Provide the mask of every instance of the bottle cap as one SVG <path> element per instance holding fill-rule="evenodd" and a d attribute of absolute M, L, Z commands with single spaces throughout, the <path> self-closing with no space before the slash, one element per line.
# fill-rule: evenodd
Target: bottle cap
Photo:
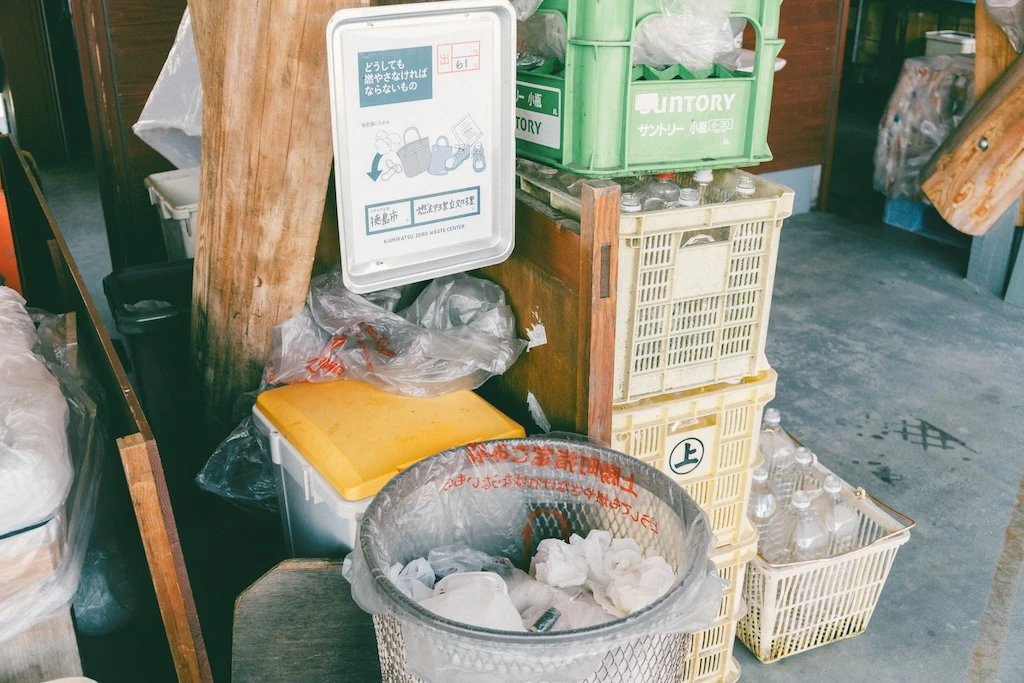
<path fill-rule="evenodd" d="M 538 166 L 538 173 L 543 176 L 552 177 L 558 174 L 558 170 L 552 167 L 544 166 Z"/>
<path fill-rule="evenodd" d="M 693 175 L 693 180 L 698 183 L 703 184 L 708 184 L 712 182 L 714 177 L 711 169 L 702 169 L 694 172 Z"/>
<path fill-rule="evenodd" d="M 795 456 L 796 462 L 801 465 L 807 465 L 813 463 L 813 454 L 807 447 L 800 447 L 796 449 Z"/>
<path fill-rule="evenodd" d="M 638 195 L 631 193 L 623 193 L 620 198 L 620 211 L 627 213 L 633 213 L 641 211 L 641 204 Z"/>
<path fill-rule="evenodd" d="M 810 500 L 808 495 L 805 491 L 800 490 L 793 492 L 792 500 L 792 504 L 795 509 L 800 510 L 808 509 L 810 505 Z"/>
<path fill-rule="evenodd" d="M 668 173 L 661 173 L 655 174 L 655 178 L 662 180 L 675 180 L 676 173 L 670 172 Z"/>
<path fill-rule="evenodd" d="M 762 466 L 754 469 L 752 473 L 753 481 L 760 483 L 765 483 L 768 479 L 768 473 L 767 469 Z"/>
<path fill-rule="evenodd" d="M 781 416 L 779 410 L 772 408 L 767 408 L 764 412 L 764 416 L 763 420 L 765 424 L 771 427 L 776 427 L 780 425 L 781 421 Z"/>
<path fill-rule="evenodd" d="M 824 481 L 823 488 L 826 493 L 833 494 L 841 492 L 841 481 L 837 475 L 833 474 L 828 474 Z"/>
<path fill-rule="evenodd" d="M 681 188 L 678 203 L 680 206 L 689 207 L 698 206 L 700 202 L 699 194 L 697 190 L 693 188 Z"/>
<path fill-rule="evenodd" d="M 752 176 L 746 175 L 741 175 L 737 180 L 737 193 L 741 195 L 748 196 L 753 195 L 756 191 L 754 179 Z"/>

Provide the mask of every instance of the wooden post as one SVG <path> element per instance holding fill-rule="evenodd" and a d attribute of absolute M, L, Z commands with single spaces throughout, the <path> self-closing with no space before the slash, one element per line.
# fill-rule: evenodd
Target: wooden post
<path fill-rule="evenodd" d="M 255 3 L 239 0 L 189 0 L 204 92 L 203 137 L 200 196 L 194 270 L 192 340 L 207 417 L 224 424 L 237 395 L 256 388 L 270 345 L 272 328 L 298 311 L 305 300 L 323 215 L 333 151 L 329 111 L 325 27 L 335 10 L 367 3 L 357 0 L 283 0 Z"/>

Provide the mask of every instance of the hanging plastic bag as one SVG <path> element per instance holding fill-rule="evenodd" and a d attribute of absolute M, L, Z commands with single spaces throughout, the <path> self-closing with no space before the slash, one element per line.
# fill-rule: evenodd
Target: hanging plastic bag
<path fill-rule="evenodd" d="M 716 57 L 734 49 L 734 34 L 730 22 L 731 0 L 659 0 L 662 15 L 650 17 L 640 23 L 636 31 L 634 42 L 634 64 L 659 67 L 678 64 L 696 74 L 712 70 Z"/>
<path fill-rule="evenodd" d="M 178 168 L 192 168 L 200 166 L 203 94 L 196 50 L 189 10 L 186 9 L 167 58 L 138 120 L 132 127 L 134 133 Z"/>
<path fill-rule="evenodd" d="M 1000 25 L 1015 50 L 1019 53 L 1024 52 L 1024 0 L 984 0 L 984 6 L 993 19 Z"/>
<path fill-rule="evenodd" d="M 566 53 L 566 24 L 560 13 L 544 12 L 533 15 L 526 20 L 519 22 L 520 50 L 540 63 L 548 59 L 558 59 L 564 61 Z"/>
<path fill-rule="evenodd" d="M 510 0 L 519 21 L 525 21 L 532 17 L 544 0 Z"/>
<path fill-rule="evenodd" d="M 390 289 L 359 296 L 344 287 L 340 268 L 312 280 L 306 306 L 297 315 L 274 328 L 271 350 L 259 391 L 283 384 L 356 379 L 397 394 L 426 397 L 479 387 L 492 376 L 503 374 L 526 348 L 526 341 L 517 338 L 515 318 L 499 285 L 463 274 L 445 276 L 430 283 L 408 308 L 395 313 L 403 290 Z M 218 448 L 195 480 L 200 488 L 238 503 L 270 510 L 276 509 L 276 489 L 266 436 L 259 433 L 251 416 L 251 396 L 242 422 Z"/>

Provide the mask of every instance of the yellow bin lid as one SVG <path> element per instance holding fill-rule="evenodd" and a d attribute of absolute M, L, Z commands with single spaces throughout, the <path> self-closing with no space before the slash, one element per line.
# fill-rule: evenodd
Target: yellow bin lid
<path fill-rule="evenodd" d="M 293 384 L 259 394 L 256 404 L 261 413 L 344 499 L 354 501 L 373 496 L 397 473 L 435 453 L 472 442 L 525 436 L 524 429 L 471 391 L 459 391 L 432 398 L 419 398 L 396 395 L 359 381 L 339 380 L 333 382 Z"/>

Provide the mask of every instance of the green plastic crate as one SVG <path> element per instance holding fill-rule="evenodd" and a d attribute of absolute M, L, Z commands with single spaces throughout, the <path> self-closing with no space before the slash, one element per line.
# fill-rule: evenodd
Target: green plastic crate
<path fill-rule="evenodd" d="M 538 12 L 558 14 L 567 24 L 566 64 L 553 59 L 533 69 L 520 69 L 517 78 L 517 155 L 588 177 L 607 177 L 656 172 L 751 166 L 772 159 L 767 139 L 775 60 L 785 41 L 777 38 L 781 0 L 734 0 L 732 16 L 747 18 L 758 36 L 753 73 L 734 72 L 717 64 L 711 74 L 694 74 L 677 65 L 661 71 L 646 66 L 632 67 L 634 31 L 646 18 L 660 14 L 657 0 L 544 0 Z"/>

